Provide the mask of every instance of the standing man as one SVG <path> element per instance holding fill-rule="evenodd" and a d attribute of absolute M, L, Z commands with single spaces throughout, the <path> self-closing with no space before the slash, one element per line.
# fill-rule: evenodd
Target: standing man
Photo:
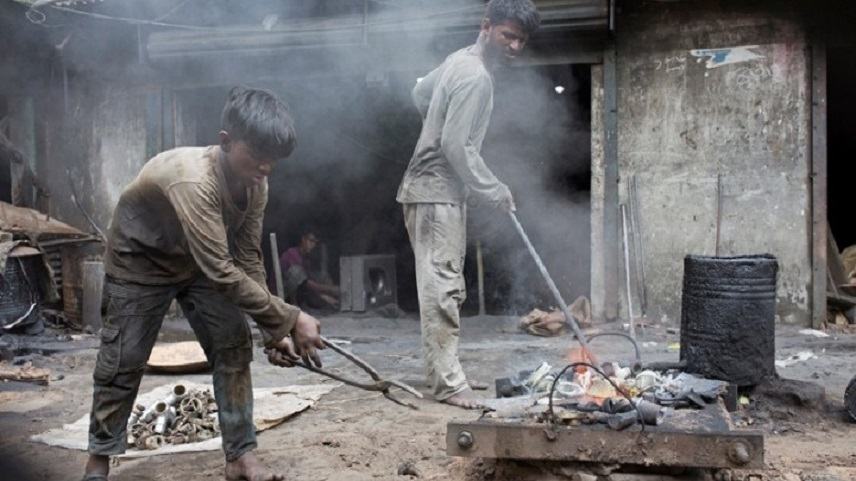
<path fill-rule="evenodd" d="M 514 58 L 522 51 L 529 37 L 539 27 L 540 17 L 531 0 L 490 0 L 476 44 L 451 54 L 438 68 L 428 74 L 413 90 L 413 100 L 423 118 L 422 131 L 398 192 L 397 201 L 403 204 L 405 222 L 414 252 L 426 374 L 438 401 L 469 409 L 481 407 L 480 399 L 473 394 L 458 359 L 458 345 L 460 325 L 460 307 L 466 297 L 463 270 L 466 247 L 466 202 L 469 195 L 505 211 L 513 211 L 515 207 L 510 191 L 488 168 L 480 154 L 481 147 L 488 125 L 493 103 L 493 70 Z"/>
<path fill-rule="evenodd" d="M 322 348 L 319 321 L 271 294 L 266 287 L 260 247 L 263 216 L 268 197 L 267 178 L 278 160 L 288 157 L 296 144 L 293 123 L 286 106 L 269 91 L 235 88 L 230 93 L 222 115 L 219 146 L 178 148 L 160 154 L 148 161 L 134 181 L 124 190 L 114 211 L 105 258 L 106 271 L 105 292 L 107 308 L 94 375 L 94 391 L 89 434 L 89 457 L 83 481 L 106 481 L 110 456 L 126 451 L 127 421 L 136 397 L 144 369 L 165 314 L 174 298 L 179 302 L 213 368 L 213 382 L 226 461 L 226 480 L 272 481 L 285 479 L 265 468 L 252 452 L 256 448 L 250 363 L 252 359 L 252 336 L 244 314 L 251 316 L 263 332 L 271 363 L 289 365 L 300 357 L 320 365 L 315 349 Z"/>

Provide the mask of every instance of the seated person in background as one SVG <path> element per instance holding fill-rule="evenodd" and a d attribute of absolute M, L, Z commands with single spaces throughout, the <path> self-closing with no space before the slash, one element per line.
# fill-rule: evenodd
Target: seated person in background
<path fill-rule="evenodd" d="M 315 229 L 307 228 L 302 233 L 299 245 L 290 248 L 280 256 L 280 263 L 283 279 L 286 300 L 297 305 L 313 308 L 339 308 L 339 287 L 333 284 L 326 272 L 320 271 L 314 271 L 311 264 L 310 255 L 319 243 Z"/>

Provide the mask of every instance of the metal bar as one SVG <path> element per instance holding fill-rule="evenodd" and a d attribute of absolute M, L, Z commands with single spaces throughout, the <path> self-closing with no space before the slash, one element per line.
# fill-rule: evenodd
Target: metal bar
<path fill-rule="evenodd" d="M 623 244 L 624 264 L 626 287 L 628 311 L 629 323 L 629 333 L 632 339 L 636 340 L 635 325 L 635 321 L 633 308 L 630 273 L 629 248 L 628 233 L 628 228 L 626 210 L 625 204 L 621 204 L 620 207 L 622 219 L 623 239 Z"/>
<path fill-rule="evenodd" d="M 620 220 L 618 210 L 619 198 L 618 189 L 619 179 L 618 134 L 616 53 L 615 46 L 612 45 L 605 50 L 603 67 L 604 77 L 604 110 L 603 114 L 604 132 L 604 230 L 603 249 L 605 269 L 604 276 L 604 295 L 606 302 L 606 318 L 616 318 L 619 298 L 619 244 L 618 233 Z"/>
<path fill-rule="evenodd" d="M 484 272 L 483 257 L 481 241 L 477 239 L 476 245 L 476 249 L 478 292 L 479 311 L 479 315 L 485 315 L 486 311 L 484 292 Z"/>
<path fill-rule="evenodd" d="M 637 177 L 632 174 L 630 184 L 630 198 L 631 204 L 630 213 L 632 229 L 635 233 L 634 240 L 634 247 L 637 270 L 637 280 L 640 284 L 641 306 L 641 316 L 644 318 L 647 312 L 647 288 L 645 280 L 644 261 L 644 248 L 642 236 L 642 231 L 639 219 L 639 204 L 637 182 Z"/>
<path fill-rule="evenodd" d="M 547 283 L 556 301 L 559 305 L 577 339 L 587 354 L 591 353 L 588 344 L 587 338 L 581 330 L 576 320 L 566 304 L 552 278 L 549 274 L 540 257 L 528 237 L 514 212 L 509 212 L 512 221 L 534 260 L 542 276 Z"/>
<path fill-rule="evenodd" d="M 272 232 L 270 234 L 270 245 L 275 284 L 277 296 L 285 300 L 283 281 L 280 263 L 279 260 L 279 256 L 276 233 Z"/>
<path fill-rule="evenodd" d="M 716 193 L 715 230 L 715 256 L 720 256 L 720 248 L 722 208 L 722 187 L 721 174 L 717 174 L 716 189 Z"/>
<path fill-rule="evenodd" d="M 550 461 L 570 461 L 616 464 L 718 468 L 764 469 L 764 435 L 755 431 L 732 431 L 704 432 L 649 427 L 643 432 L 630 428 L 623 431 L 615 431 L 599 425 L 571 427 L 501 421 L 478 421 L 470 423 L 451 422 L 447 426 L 447 454 L 451 456 Z"/>
<path fill-rule="evenodd" d="M 827 123 L 827 66 L 826 45 L 816 42 L 811 49 L 811 85 L 812 99 L 811 122 L 811 210 L 812 242 L 812 271 L 811 326 L 819 329 L 827 318 L 827 242 Z"/>

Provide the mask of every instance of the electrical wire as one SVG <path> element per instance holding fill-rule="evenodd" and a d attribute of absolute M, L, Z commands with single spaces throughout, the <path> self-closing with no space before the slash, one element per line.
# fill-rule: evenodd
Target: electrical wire
<path fill-rule="evenodd" d="M 565 366 L 554 379 L 549 392 L 548 403 L 548 421 L 551 425 L 556 423 L 556 419 L 553 407 L 553 395 L 558 382 L 568 369 L 574 368 L 580 366 L 584 366 L 590 368 L 600 375 L 615 388 L 616 392 L 620 393 L 629 402 L 631 406 L 636 412 L 638 420 L 641 426 L 641 431 L 645 431 L 645 424 L 641 412 L 636 404 L 631 397 L 622 391 L 617 384 L 613 381 L 602 371 L 591 363 L 585 362 L 574 362 Z"/>
<path fill-rule="evenodd" d="M 636 361 L 640 364 L 642 363 L 640 349 L 637 342 L 633 337 L 628 334 L 621 332 L 604 332 L 600 333 L 596 333 L 588 337 L 589 341 L 598 337 L 609 336 L 623 337 L 624 338 L 631 342 L 634 348 Z"/>
<path fill-rule="evenodd" d="M 416 17 L 389 20 L 370 23 L 368 22 L 344 26 L 289 28 L 277 30 L 277 33 L 319 33 L 350 30 L 356 28 L 367 28 L 379 26 L 398 25 L 421 21 L 427 18 L 450 15 L 482 8 L 481 4 L 468 6 L 439 12 L 430 13 Z M 218 26 L 206 26 L 171 23 L 152 20 L 106 15 L 93 12 L 87 12 L 75 9 L 50 5 L 52 9 L 64 12 L 98 19 L 122 22 L 134 25 L 144 25 L 189 30 L 214 32 L 239 31 L 241 29 L 224 29 Z M 31 6 L 26 15 L 31 22 L 42 25 L 47 18 L 45 14 Z"/>

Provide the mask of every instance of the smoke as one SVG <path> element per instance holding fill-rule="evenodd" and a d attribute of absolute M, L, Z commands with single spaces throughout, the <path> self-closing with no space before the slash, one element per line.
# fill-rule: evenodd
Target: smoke
<path fill-rule="evenodd" d="M 588 67 L 557 66 L 519 67 L 498 72 L 495 77 L 495 108 L 482 153 L 500 179 L 510 186 L 518 208 L 517 216 L 567 302 L 580 295 L 589 295 L 590 264 L 590 209 L 589 204 L 590 152 Z M 534 307 L 544 308 L 556 304 L 519 235 L 504 215 L 482 209 L 472 215 L 472 231 L 486 250 L 486 271 L 493 276 L 486 284 L 487 296 L 501 311 L 524 312 Z"/>
<path fill-rule="evenodd" d="M 273 173 L 265 230 L 278 233 L 280 250 L 296 243 L 303 224 L 316 225 L 333 261 L 330 274 L 337 276 L 335 259 L 342 255 L 389 253 L 397 255 L 403 308 L 416 309 L 412 255 L 395 193 L 419 135 L 421 121 L 410 101 L 411 87 L 449 54 L 474 42 L 485 2 L 477 0 L 330 2 L 264 0 L 253 2 L 212 1 L 114 0 L 94 3 L 67 2 L 62 6 L 85 14 L 45 6 L 43 23 L 36 25 L 25 17 L 26 7 L 18 8 L 13 24 L 41 32 L 46 54 L 32 56 L 33 69 L 3 62 L 2 70 L 28 72 L 34 82 L 50 85 L 49 107 L 36 112 L 38 117 L 74 120 L 73 130 L 59 121 L 47 121 L 42 129 L 49 149 L 41 153 L 42 175 L 66 171 L 43 166 L 71 163 L 72 180 L 88 193 L 84 203 L 105 224 L 118 194 L 151 153 L 144 150 L 169 148 L 171 138 L 179 145 L 216 144 L 220 111 L 229 88 L 236 84 L 271 89 L 288 103 L 297 123 L 298 145 L 292 157 L 282 160 Z M 563 293 L 569 296 L 588 293 L 588 98 L 587 69 L 552 67 L 514 67 L 496 73 L 495 108 L 483 155 L 500 179 L 509 185 L 517 200 L 519 216 Z M 499 213 L 472 209 L 470 232 L 471 245 L 480 240 L 486 252 L 488 299 L 494 311 L 520 310 L 550 302 L 541 279 L 507 219 Z M 59 176 L 49 178 L 56 198 L 65 198 L 66 180 Z M 474 250 L 468 252 L 467 277 L 474 294 Z M 61 141 L 50 139 L 60 130 L 75 132 Z"/>

